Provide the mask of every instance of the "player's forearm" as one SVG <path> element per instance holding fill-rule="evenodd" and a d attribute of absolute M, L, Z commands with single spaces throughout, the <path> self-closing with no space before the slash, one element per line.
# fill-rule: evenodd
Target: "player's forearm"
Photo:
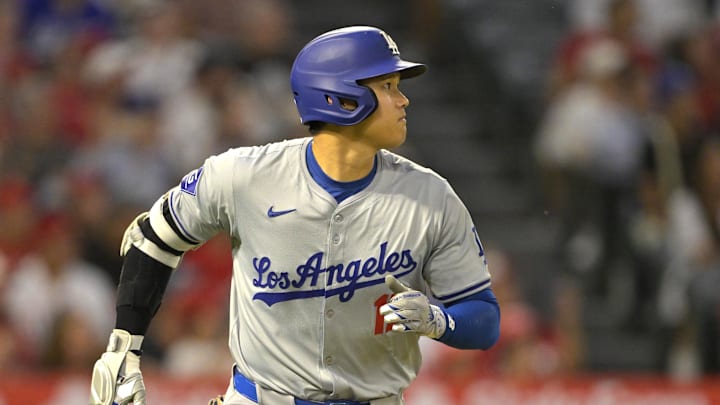
<path fill-rule="evenodd" d="M 155 204 L 150 211 L 139 215 L 129 226 L 125 232 L 121 246 L 121 253 L 124 257 L 123 267 L 118 288 L 116 329 L 125 330 L 135 335 L 145 335 L 152 318 L 159 308 L 163 296 L 173 270 L 179 263 L 184 252 L 195 245 L 178 234 L 177 228 L 172 221 L 167 199 L 164 195 Z"/>
<path fill-rule="evenodd" d="M 463 349 L 480 349 L 487 350 L 495 344 L 499 337 L 500 309 L 493 292 L 489 288 L 450 306 L 444 310 L 455 320 L 455 329 L 448 328 L 444 334 L 438 340 L 452 347 Z"/>
<path fill-rule="evenodd" d="M 132 335 L 145 335 L 152 318 L 157 311 L 160 305 L 172 272 L 171 268 L 150 257 L 133 246 L 125 255 L 123 267 L 118 288 L 116 329 L 128 330 Z"/>

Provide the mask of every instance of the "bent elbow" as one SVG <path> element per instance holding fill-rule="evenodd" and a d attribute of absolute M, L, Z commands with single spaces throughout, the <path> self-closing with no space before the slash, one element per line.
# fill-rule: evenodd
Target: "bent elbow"
<path fill-rule="evenodd" d="M 484 350 L 488 350 L 494 346 L 498 342 L 500 335 L 500 313 L 499 306 L 496 306 L 495 319 L 491 322 L 488 328 L 489 330 L 485 337 L 482 341 L 479 349 Z"/>
<path fill-rule="evenodd" d="M 494 327 L 494 328 L 491 333 L 488 334 L 486 340 L 485 338 L 483 342 L 481 342 L 481 347 L 479 347 L 479 349 L 484 350 L 488 350 L 492 348 L 497 342 L 499 339 L 500 332 L 499 331 L 499 324 Z"/>

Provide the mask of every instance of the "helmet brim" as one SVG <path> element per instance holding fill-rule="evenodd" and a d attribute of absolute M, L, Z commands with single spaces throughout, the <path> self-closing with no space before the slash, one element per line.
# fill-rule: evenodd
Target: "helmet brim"
<path fill-rule="evenodd" d="M 409 66 L 399 71 L 401 79 L 408 79 L 413 78 L 419 76 L 427 71 L 427 66 L 423 64 L 408 62 L 404 61 L 399 65 L 406 64 Z"/>
<path fill-rule="evenodd" d="M 354 80 L 356 81 L 365 80 L 383 76 L 388 74 L 399 73 L 401 79 L 407 79 L 416 77 L 426 72 L 428 67 L 424 64 L 406 61 L 398 58 L 395 58 L 394 60 L 369 67 L 362 71 L 357 71 Z"/>

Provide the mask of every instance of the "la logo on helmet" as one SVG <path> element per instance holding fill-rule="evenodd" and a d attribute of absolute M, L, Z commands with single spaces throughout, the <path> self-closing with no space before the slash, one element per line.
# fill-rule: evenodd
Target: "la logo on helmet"
<path fill-rule="evenodd" d="M 380 33 L 384 38 L 388 45 L 388 47 L 391 51 L 393 55 L 399 55 L 399 50 L 396 43 L 394 41 L 388 34 L 383 31 L 380 31 Z"/>

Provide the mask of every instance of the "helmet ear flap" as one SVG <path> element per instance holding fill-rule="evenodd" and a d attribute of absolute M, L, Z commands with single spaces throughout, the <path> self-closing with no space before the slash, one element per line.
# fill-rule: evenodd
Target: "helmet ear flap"
<path fill-rule="evenodd" d="M 373 91 L 365 86 L 356 85 L 348 88 L 353 92 L 318 91 L 320 90 L 304 87 L 295 96 L 295 102 L 297 109 L 301 112 L 302 124 L 312 121 L 318 121 L 340 125 L 353 125 L 360 122 L 372 113 L 377 108 L 377 100 Z"/>

